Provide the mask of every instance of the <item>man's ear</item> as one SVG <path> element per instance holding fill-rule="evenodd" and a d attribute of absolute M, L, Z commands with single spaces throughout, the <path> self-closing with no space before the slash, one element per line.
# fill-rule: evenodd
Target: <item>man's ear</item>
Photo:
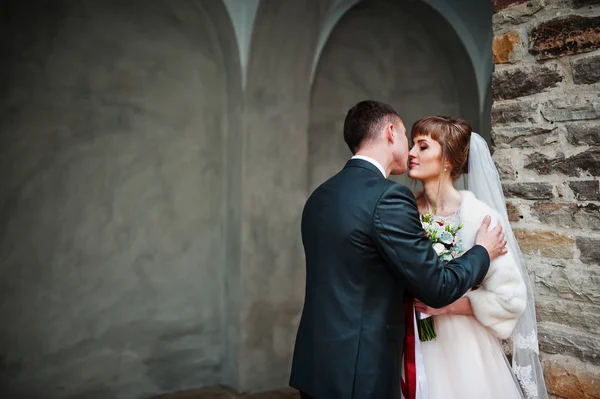
<path fill-rule="evenodd" d="M 395 135 L 398 133 L 395 128 L 393 124 L 388 124 L 386 127 L 386 137 L 387 141 L 391 144 L 393 144 L 397 138 Z"/>

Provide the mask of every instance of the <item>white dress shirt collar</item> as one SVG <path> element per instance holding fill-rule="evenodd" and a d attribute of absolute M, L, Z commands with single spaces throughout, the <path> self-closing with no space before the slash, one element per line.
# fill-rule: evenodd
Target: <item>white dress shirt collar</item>
<path fill-rule="evenodd" d="M 385 178 L 387 178 L 386 172 L 385 171 L 383 167 L 379 162 L 372 158 L 366 156 L 360 155 L 356 155 L 351 158 L 352 159 L 361 159 L 370 163 L 377 167 Z"/>

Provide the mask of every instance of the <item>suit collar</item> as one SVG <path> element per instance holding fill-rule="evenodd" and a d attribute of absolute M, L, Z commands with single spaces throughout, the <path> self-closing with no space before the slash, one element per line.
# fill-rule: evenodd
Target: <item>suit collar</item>
<path fill-rule="evenodd" d="M 346 163 L 345 168 L 352 167 L 358 167 L 372 171 L 378 175 L 383 178 L 385 178 L 381 171 L 377 166 L 370 162 L 366 160 L 358 158 L 354 158 L 352 159 L 351 159 Z"/>
<path fill-rule="evenodd" d="M 376 160 L 370 157 L 361 155 L 356 155 L 351 158 L 353 159 L 361 159 L 366 161 L 372 164 L 377 167 L 380 172 L 381 172 L 382 176 L 387 177 L 387 175 L 382 165 Z"/>

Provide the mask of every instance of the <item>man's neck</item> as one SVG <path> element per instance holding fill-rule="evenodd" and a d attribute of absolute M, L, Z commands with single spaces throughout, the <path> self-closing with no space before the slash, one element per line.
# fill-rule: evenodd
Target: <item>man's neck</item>
<path fill-rule="evenodd" d="M 361 150 L 356 153 L 355 156 L 360 156 L 372 159 L 372 160 L 377 162 L 383 170 L 385 177 L 389 177 L 390 173 L 390 169 L 389 161 L 382 155 L 375 151 Z"/>

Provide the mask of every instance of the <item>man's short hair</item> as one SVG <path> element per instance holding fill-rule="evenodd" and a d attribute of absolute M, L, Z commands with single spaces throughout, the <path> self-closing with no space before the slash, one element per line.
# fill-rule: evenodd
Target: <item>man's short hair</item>
<path fill-rule="evenodd" d="M 375 138 L 378 132 L 378 128 L 382 122 L 386 122 L 391 118 L 400 118 L 397 112 L 390 105 L 380 102 L 372 100 L 366 100 L 358 103 L 349 110 L 345 119 L 343 132 L 345 141 L 354 155 L 363 144 Z"/>

